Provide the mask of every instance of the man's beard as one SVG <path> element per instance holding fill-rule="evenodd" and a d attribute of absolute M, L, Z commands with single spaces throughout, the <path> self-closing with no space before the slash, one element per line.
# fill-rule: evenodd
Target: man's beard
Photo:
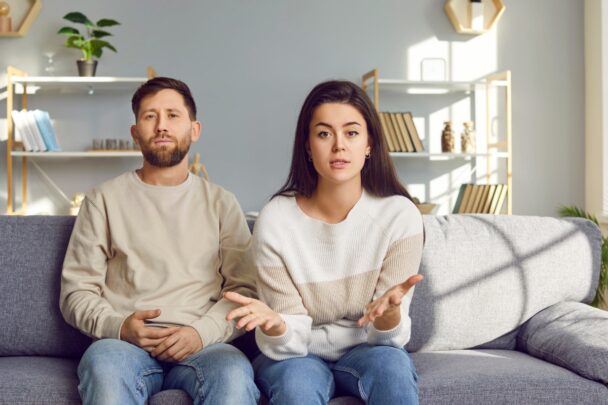
<path fill-rule="evenodd" d="M 172 167 L 180 163 L 188 153 L 190 146 L 189 138 L 186 138 L 181 144 L 172 137 L 166 137 L 177 142 L 173 147 L 164 145 L 158 148 L 150 147 L 153 143 L 155 139 L 151 139 L 149 144 L 145 144 L 141 143 L 141 151 L 145 160 L 151 165 L 157 167 Z"/>

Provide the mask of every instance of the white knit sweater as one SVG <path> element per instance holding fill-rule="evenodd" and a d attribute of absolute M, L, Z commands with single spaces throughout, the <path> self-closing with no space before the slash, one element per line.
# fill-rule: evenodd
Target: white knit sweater
<path fill-rule="evenodd" d="M 401 323 L 387 332 L 378 330 L 371 324 L 361 329 L 355 322 L 363 315 L 366 305 L 390 288 L 417 273 L 421 258 L 423 243 L 423 227 L 421 215 L 415 205 L 405 197 L 397 196 L 378 198 L 363 192 L 360 199 L 341 223 L 331 224 L 310 217 L 299 208 L 294 197 L 276 196 L 262 211 L 254 228 L 254 253 L 258 274 L 258 289 L 261 299 L 282 316 L 288 328 L 283 335 L 274 337 L 264 334 L 259 327 L 256 331 L 256 339 L 261 351 L 270 358 L 278 360 L 314 354 L 328 361 L 336 361 L 353 346 L 366 342 L 372 345 L 386 345 L 401 347 L 409 341 L 411 321 L 408 314 L 413 288 L 401 303 Z"/>

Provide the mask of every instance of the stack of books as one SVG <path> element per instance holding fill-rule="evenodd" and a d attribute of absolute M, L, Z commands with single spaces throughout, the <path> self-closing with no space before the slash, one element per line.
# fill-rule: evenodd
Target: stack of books
<path fill-rule="evenodd" d="M 496 214 L 500 214 L 508 189 L 507 184 L 462 184 L 453 210 L 453 214 L 475 213 Z"/>
<path fill-rule="evenodd" d="M 424 148 L 421 141 L 415 126 L 411 112 L 401 113 L 380 112 L 380 119 L 383 132 L 390 152 L 423 152 Z"/>
<path fill-rule="evenodd" d="M 48 112 L 39 110 L 34 110 L 28 111 L 24 110 L 20 111 L 13 110 L 11 114 L 14 125 L 14 138 L 16 142 L 22 142 L 25 151 L 40 152 L 47 152 L 45 151 L 55 152 L 61 150 L 54 130 L 50 120 Z"/>

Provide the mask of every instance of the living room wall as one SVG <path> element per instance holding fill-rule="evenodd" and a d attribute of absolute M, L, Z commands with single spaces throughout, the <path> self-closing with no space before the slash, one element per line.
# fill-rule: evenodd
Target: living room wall
<path fill-rule="evenodd" d="M 47 0 L 26 37 L 18 39 L 0 38 L 0 70 L 11 64 L 33 75 L 43 75 L 46 62 L 45 52 L 54 51 L 56 75 L 73 75 L 78 51 L 62 48 L 62 38 L 55 34 L 66 12 L 79 10 L 95 20 L 104 17 L 117 19 L 122 25 L 113 29 L 112 41 L 119 53 L 104 52 L 97 75 L 120 76 L 144 76 L 147 65 L 153 66 L 159 74 L 179 78 L 189 84 L 198 103 L 203 129 L 202 139 L 191 149 L 200 153 L 212 180 L 235 193 L 245 211 L 259 210 L 284 180 L 289 166 L 293 134 L 299 108 L 309 89 L 320 81 L 339 77 L 359 83 L 362 74 L 376 67 L 384 77 L 419 80 L 420 58 L 438 56 L 446 58 L 452 80 L 470 80 L 494 71 L 511 69 L 513 80 L 513 214 L 554 215 L 559 204 L 584 205 L 584 95 L 583 2 L 568 0 L 505 0 L 506 10 L 495 30 L 477 37 L 456 34 L 443 10 L 444 0 L 331 0 L 278 0 L 235 1 L 186 0 L 170 3 L 161 0 L 91 1 Z M 36 96 L 35 107 L 52 111 L 62 144 L 83 149 L 95 138 L 127 138 L 132 120 L 128 94 L 96 94 L 64 97 Z M 88 190 L 96 184 L 139 165 L 130 159 L 102 160 L 84 159 L 67 163 L 43 161 L 39 163 L 69 198 L 75 192 Z M 67 208 L 67 203 L 33 167 L 29 170 L 30 207 L 33 213 L 63 213 Z M 5 142 L 0 143 L 0 211 L 6 208 Z M 417 166 L 398 161 L 400 179 L 411 184 Z M 6 107 L 5 100 L 0 101 L 0 117 L 4 117 Z M 69 133 L 70 139 L 62 139 L 62 133 Z"/>

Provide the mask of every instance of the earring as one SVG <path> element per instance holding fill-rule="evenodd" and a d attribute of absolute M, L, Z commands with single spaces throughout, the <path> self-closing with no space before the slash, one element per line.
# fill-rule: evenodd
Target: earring
<path fill-rule="evenodd" d="M 368 151 L 365 155 L 366 160 L 371 158 L 371 150 L 369 153 Z"/>
<path fill-rule="evenodd" d="M 312 157 L 309 153 L 308 157 L 308 161 L 311 162 L 313 161 Z"/>

